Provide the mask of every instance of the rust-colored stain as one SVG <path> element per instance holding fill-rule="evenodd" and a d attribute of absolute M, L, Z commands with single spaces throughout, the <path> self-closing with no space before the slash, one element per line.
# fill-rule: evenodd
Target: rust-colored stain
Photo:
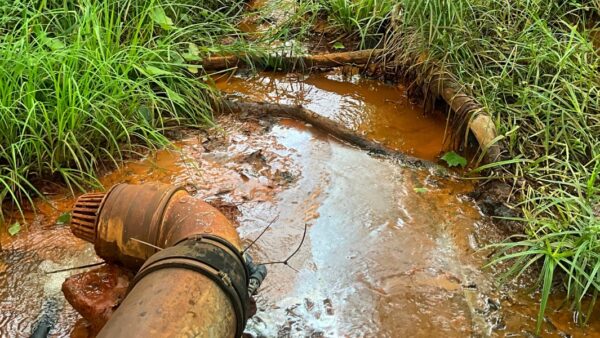
<path fill-rule="evenodd" d="M 164 224 L 173 226 L 164 226 L 162 232 L 157 244 L 162 247 L 168 247 L 176 244 L 187 238 L 191 238 L 195 235 L 202 234 L 208 234 L 220 237 L 226 239 L 241 251 L 242 250 L 241 243 L 239 236 L 233 225 L 219 210 L 207 203 L 191 196 L 185 192 L 180 192 L 174 195 L 165 212 L 164 220 Z"/>
<path fill-rule="evenodd" d="M 276 74 L 260 75 L 250 78 L 224 77 L 217 80 L 217 87 L 228 93 L 245 95 L 255 100 L 291 104 L 299 104 L 315 112 L 338 121 L 346 126 L 388 146 L 414 156 L 429 160 L 434 160 L 450 148 L 449 137 L 445 137 L 446 121 L 441 112 L 424 113 L 422 107 L 411 101 L 404 85 L 389 85 L 378 81 L 365 79 L 357 76 L 345 76 L 338 71 L 314 74 L 306 76 L 295 74 Z"/>
<path fill-rule="evenodd" d="M 193 337 L 198 336 L 233 337 L 235 333 L 235 315 L 229 299 L 220 287 L 209 278 L 192 270 L 179 268 L 171 268 L 157 271 L 139 281 L 123 301 L 115 314 L 101 332 L 99 337 Z M 133 321 L 137 325 L 130 325 Z"/>
<path fill-rule="evenodd" d="M 72 215 L 78 219 L 90 213 L 96 221 L 93 229 L 94 237 L 81 230 L 81 222 L 72 222 L 71 227 L 74 234 L 86 240 L 93 239 L 96 254 L 108 262 L 119 264 L 136 271 L 146 262 L 136 277 L 136 283 L 121 304 L 121 296 L 116 303 L 113 293 L 121 291 L 112 280 L 103 281 L 98 273 L 82 274 L 80 278 L 65 282 L 63 289 L 68 300 L 86 319 L 99 310 L 89 303 L 96 303 L 105 310 L 96 321 L 91 321 L 91 332 L 95 333 L 100 325 L 99 337 L 127 337 L 137 334 L 144 336 L 182 336 L 204 334 L 227 337 L 233 336 L 237 327 L 242 330 L 242 324 L 235 325 L 239 319 L 245 324 L 245 309 L 235 316 L 230 297 L 202 270 L 203 264 L 187 258 L 180 250 L 188 248 L 189 254 L 196 255 L 195 246 L 187 248 L 190 240 L 194 243 L 203 236 L 215 236 L 229 242 L 237 251 L 237 272 L 244 271 L 242 283 L 247 283 L 247 271 L 240 254 L 241 242 L 233 224 L 214 207 L 189 195 L 183 188 L 154 182 L 140 185 L 120 184 L 113 187 L 104 195 L 86 194 L 80 197 L 76 203 L 79 207 Z M 86 282 L 90 283 L 82 286 L 102 294 L 95 298 L 76 290 Z M 160 258 L 149 267 L 146 259 L 170 252 L 176 250 L 166 258 Z M 93 198 L 102 202 L 84 208 L 85 214 L 81 214 L 81 206 Z M 111 307 L 104 306 L 106 296 L 113 302 Z M 220 276 L 222 271 L 215 271 L 211 266 L 214 276 Z M 113 316 L 112 311 L 118 304 L 119 308 Z M 238 304 L 247 304 L 244 297 Z M 231 273 L 227 278 L 237 281 Z M 243 289 L 241 294 L 246 296 L 247 290 Z M 216 250 L 214 255 L 221 255 L 220 251 Z M 194 264 L 201 267 L 188 268 Z M 103 273 L 106 278 L 112 275 Z"/>
<path fill-rule="evenodd" d="M 201 200 L 233 209 L 244 246 L 249 245 L 274 218 L 279 217 L 249 251 L 256 262 L 278 261 L 287 257 L 302 237 L 305 223 L 309 225 L 304 245 L 288 264 L 297 271 L 281 264 L 271 264 L 268 277 L 261 289 L 257 315 L 248 324 L 247 331 L 257 336 L 351 336 L 358 331 L 365 336 L 458 337 L 470 336 L 481 323 L 475 320 L 484 318 L 486 324 L 499 323 L 491 332 L 497 336 L 522 336 L 534 332 L 538 306 L 537 298 L 522 292 L 494 289 L 494 273 L 481 269 L 487 252 L 478 250 L 495 231 L 465 194 L 473 188 L 469 182 L 430 171 L 413 169 L 371 156 L 340 143 L 305 124 L 290 120 L 268 121 L 240 121 L 229 115 L 218 119 L 220 127 L 206 132 L 185 132 L 174 148 L 151 153 L 143 159 L 127 161 L 122 167 L 102 177 L 101 182 L 107 188 L 119 183 L 141 184 L 153 181 L 184 187 L 194 201 Z M 27 226 L 14 238 L 2 233 L 4 251 L 0 252 L 0 300 L 0 335 L 12 337 L 29 330 L 43 309 L 41 300 L 46 299 L 47 271 L 96 262 L 92 246 L 72 236 L 68 227 L 56 224 L 56 219 L 75 203 L 67 192 L 47 189 L 48 202 L 39 202 L 40 212 L 26 212 Z M 576 337 L 600 335 L 599 311 L 594 312 L 589 327 L 581 328 L 573 324 L 570 310 L 560 304 L 561 294 L 550 301 L 543 337 L 560 337 L 564 332 Z M 55 330 L 57 336 L 68 335 L 78 315 L 68 304 L 62 306 Z M 341 87 L 339 96 L 360 97 L 342 93 L 350 88 L 367 91 L 371 81 L 352 80 L 349 84 L 324 74 L 321 82 Z M 264 86 L 255 81 L 234 84 L 233 91 L 260 92 Z M 166 217 L 179 217 L 177 209 L 186 214 L 192 206 L 182 202 L 182 207 L 166 211 Z M 156 303 L 155 308 L 163 314 L 173 305 Z M 307 93 L 303 103 L 318 102 L 319 97 Z M 379 106 L 398 104 L 374 97 Z M 275 97 L 296 96 L 281 89 Z M 330 113 L 338 114 L 336 103 L 332 99 Z M 184 297 L 188 291 L 179 289 L 173 297 Z M 133 209 L 139 203 L 133 198 L 126 202 Z M 288 81 L 277 76 L 262 82 Z M 302 91 L 299 84 L 285 88 Z M 433 138 L 434 132 L 423 131 L 423 135 Z M 20 218 L 8 215 L 9 222 Z M 193 294 L 202 300 L 203 292 Z M 164 292 L 158 288 L 145 291 Z M 355 107 L 369 106 L 358 102 Z M 469 303 L 477 307 L 471 312 Z"/>
<path fill-rule="evenodd" d="M 108 320 L 126 295 L 133 276 L 129 271 L 114 265 L 106 265 L 96 269 L 74 275 L 66 279 L 62 286 L 62 291 L 68 301 L 78 313 L 82 316 L 85 321 L 79 324 L 82 328 L 87 327 L 87 336 L 95 336 Z"/>
<path fill-rule="evenodd" d="M 73 217 L 79 220 L 89 213 L 96 221 L 90 231 L 88 225 L 82 226 L 80 222 L 72 222 L 71 227 L 73 234 L 94 244 L 96 253 L 107 261 L 121 264 L 136 271 L 145 260 L 162 248 L 170 247 L 195 236 L 208 234 L 220 237 L 228 241 L 241 250 L 241 242 L 235 228 L 229 220 L 215 208 L 203 201 L 189 195 L 183 188 L 159 183 L 147 183 L 141 185 L 119 184 L 110 189 L 106 195 L 94 194 L 84 194 L 77 200 L 76 205 L 80 206 L 93 198 L 103 201 L 94 205 L 96 212 L 89 205 L 85 210 L 85 214 L 80 213 L 81 208 L 74 210 Z M 88 231 L 96 235 L 91 237 Z"/>

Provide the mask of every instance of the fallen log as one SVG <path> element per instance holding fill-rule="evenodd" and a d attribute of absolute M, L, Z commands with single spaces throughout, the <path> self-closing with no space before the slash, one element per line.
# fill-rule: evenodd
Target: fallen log
<path fill-rule="evenodd" d="M 275 68 L 294 69 L 299 68 L 303 69 L 318 68 L 329 68 L 347 65 L 363 65 L 375 62 L 375 59 L 383 54 L 383 49 L 374 49 L 370 50 L 364 50 L 347 52 L 312 55 L 286 56 L 267 56 L 268 62 L 265 62 L 265 57 L 253 56 L 246 55 L 241 57 L 235 56 L 214 56 L 203 59 L 201 63 L 203 70 L 212 71 L 222 70 L 235 67 L 248 65 L 248 63 L 259 64 L 267 64 L 276 65 L 276 67 L 271 66 L 265 68 Z"/>
<path fill-rule="evenodd" d="M 487 164 L 499 160 L 502 148 L 496 142 L 497 134 L 495 125 L 491 117 L 476 100 L 462 91 L 461 86 L 454 80 L 448 76 L 440 75 L 433 75 L 429 84 L 430 91 L 435 95 L 444 99 L 444 100 L 459 118 L 464 118 L 468 123 L 468 129 L 472 132 L 485 155 L 484 160 Z"/>
<path fill-rule="evenodd" d="M 491 117 L 475 99 L 465 93 L 460 85 L 453 79 L 447 76 L 433 74 L 429 83 L 429 89 L 434 95 L 442 98 L 456 114 L 468 122 L 468 128 L 472 132 L 481 148 L 485 154 L 484 161 L 488 163 L 499 159 L 502 148 L 496 141 L 497 135 L 495 125 Z M 329 68 L 347 65 L 363 65 L 376 62 L 378 58 L 386 56 L 384 48 L 358 51 L 331 53 L 316 55 L 290 56 L 270 56 L 271 60 L 268 64 L 277 65 L 277 67 L 265 67 L 272 69 L 292 69 Z M 260 64 L 261 57 L 214 56 L 202 60 L 202 65 L 205 70 L 212 71 L 222 70 L 246 64 L 250 62 Z"/>
<path fill-rule="evenodd" d="M 404 163 L 420 167 L 432 167 L 436 166 L 432 162 L 426 161 L 413 157 L 374 141 L 370 140 L 341 124 L 299 105 L 292 105 L 262 102 L 255 101 L 244 99 L 235 99 L 227 96 L 221 103 L 223 111 L 240 115 L 249 115 L 259 118 L 278 117 L 295 119 L 311 125 L 317 129 L 338 139 L 374 154 L 377 154 L 397 159 Z"/>

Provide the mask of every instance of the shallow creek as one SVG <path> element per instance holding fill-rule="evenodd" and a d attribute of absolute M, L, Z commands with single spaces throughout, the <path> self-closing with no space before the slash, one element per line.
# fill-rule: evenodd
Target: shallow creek
<path fill-rule="evenodd" d="M 273 264 L 257 298 L 258 312 L 249 322 L 246 332 L 257 337 L 400 337 L 533 336 L 537 306 L 535 298 L 507 290 L 498 290 L 494 283 L 493 271 L 481 270 L 488 252 L 479 249 L 493 237 L 494 229 L 467 196 L 473 185 L 442 168 L 420 169 L 392 160 L 372 156 L 327 136 L 302 123 L 286 119 L 274 121 L 238 120 L 230 116 L 219 117 L 220 127 L 207 132 L 186 131 L 174 149 L 155 152 L 141 160 L 128 162 L 121 168 L 102 177 L 101 181 L 105 188 L 120 182 L 137 183 L 153 181 L 184 185 L 194 195 L 209 201 L 236 222 L 240 235 L 248 246 L 272 220 L 272 225 L 249 251 L 256 262 L 283 261 L 298 245 L 306 228 L 306 238 L 298 253 L 285 265 Z M 218 86 L 232 94 L 285 103 L 301 104 L 391 146 L 418 157 L 433 160 L 444 151 L 445 119 L 432 115 L 423 115 L 422 110 L 407 99 L 405 89 L 353 76 L 348 79 L 336 72 L 308 76 L 278 75 L 220 80 Z M 59 288 L 65 277 L 78 271 L 46 274 L 54 270 L 97 262 L 92 246 L 70 235 L 67 225 L 56 224 L 57 217 L 72 206 L 73 200 L 66 194 L 52 195 L 37 214 L 27 214 L 28 227 L 12 239 L 3 234 L 0 258 L 0 337 L 28 336 L 41 314 L 54 323 L 52 336 L 67 336 L 78 316 L 64 300 Z M 550 312 L 543 336 L 592 336 L 600 333 L 598 323 L 584 331 L 573 327 L 568 311 Z"/>
<path fill-rule="evenodd" d="M 423 109 L 416 103 L 410 100 L 403 85 L 388 85 L 377 81 L 365 79 L 354 73 L 356 69 L 348 69 L 343 72 L 338 71 L 308 75 L 298 74 L 268 74 L 268 76 L 258 76 L 248 79 L 237 77 L 230 79 L 219 79 L 216 84 L 221 90 L 234 94 L 241 94 L 254 100 L 287 104 L 301 105 L 308 109 L 339 122 L 360 133 L 410 155 L 429 160 L 433 160 L 442 153 L 449 143 L 444 136 L 446 126 L 444 117 L 438 112 L 423 115 Z"/>

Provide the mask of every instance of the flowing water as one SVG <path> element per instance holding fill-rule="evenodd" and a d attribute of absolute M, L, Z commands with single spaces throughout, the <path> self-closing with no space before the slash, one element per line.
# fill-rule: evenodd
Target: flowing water
<path fill-rule="evenodd" d="M 377 81 L 365 79 L 354 73 L 356 69 L 348 69 L 347 73 L 338 71 L 308 75 L 300 74 L 270 74 L 247 79 L 236 77 L 232 79 L 217 81 L 217 86 L 225 92 L 238 93 L 258 101 L 274 102 L 288 104 L 298 104 L 340 123 L 364 135 L 410 155 L 434 161 L 447 147 L 449 142 L 444 138 L 446 126 L 444 117 L 438 112 L 423 115 L 423 109 L 416 103 L 409 99 L 406 88 L 402 85 L 389 85 Z"/>
<path fill-rule="evenodd" d="M 306 124 L 286 119 L 274 121 L 238 120 L 230 116 L 219 117 L 220 127 L 208 132 L 186 131 L 174 149 L 158 151 L 139 161 L 131 161 L 100 179 L 106 188 L 118 182 L 140 183 L 154 181 L 183 185 L 196 196 L 211 202 L 236 222 L 239 233 L 247 246 L 272 222 L 272 227 L 249 249 L 256 262 L 270 263 L 268 275 L 257 298 L 258 312 L 248 323 L 247 333 L 257 337 L 404 337 L 533 336 L 537 306 L 533 297 L 508 289 L 500 290 L 494 283 L 493 271 L 481 270 L 488 252 L 479 249 L 493 238 L 494 228 L 466 195 L 474 188 L 471 183 L 442 168 L 420 169 L 392 160 L 373 156 L 325 135 Z M 403 87 L 387 85 L 353 76 L 346 78 L 336 72 L 307 76 L 259 76 L 249 79 L 236 77 L 218 82 L 218 86 L 232 94 L 276 102 L 301 104 L 386 144 L 418 157 L 433 160 L 445 150 L 445 120 L 436 115 L 424 115 L 419 107 L 410 102 Z M 54 324 L 50 335 L 66 336 L 78 316 L 62 298 L 59 285 L 66 276 L 79 271 L 48 274 L 49 271 L 96 262 L 92 247 L 69 234 L 68 227 L 55 221 L 74 201 L 65 194 L 50 196 L 38 214 L 27 213 L 28 227 L 12 238 L 3 237 L 0 270 L 2 276 L 0 312 L 0 336 L 27 336 L 41 317 Z M 598 323 L 584 331 L 573 326 L 568 311 L 550 312 L 543 336 L 591 336 L 599 333 Z M 299 247 L 298 252 L 285 264 L 275 263 L 286 260 Z M 556 300 L 550 305 L 553 309 L 561 304 Z"/>

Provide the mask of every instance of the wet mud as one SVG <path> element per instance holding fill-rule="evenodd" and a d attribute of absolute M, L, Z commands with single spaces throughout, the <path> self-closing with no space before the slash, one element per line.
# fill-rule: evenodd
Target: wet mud
<path fill-rule="evenodd" d="M 253 337 L 467 337 L 534 337 L 537 307 L 536 296 L 495 284 L 494 271 L 481 269 L 489 252 L 482 249 L 485 244 L 502 238 L 468 195 L 474 188 L 472 183 L 454 176 L 446 170 L 416 169 L 394 160 L 372 156 L 317 131 L 308 125 L 289 119 L 273 121 L 251 120 L 240 121 L 231 116 L 221 116 L 218 127 L 208 131 L 186 131 L 173 148 L 152 153 L 142 160 L 129 162 L 100 180 L 106 188 L 118 182 L 138 183 L 153 181 L 182 185 L 197 198 L 207 200 L 234 221 L 245 246 L 250 245 L 270 222 L 274 223 L 249 250 L 256 263 L 268 263 L 269 273 L 257 297 L 257 313 L 248 323 L 247 334 Z M 65 193 L 51 196 L 37 215 L 27 214 L 29 227 L 11 239 L 3 234 L 0 261 L 1 287 L 0 336 L 28 336 L 42 313 L 50 313 L 53 318 L 51 336 L 67 336 L 79 316 L 65 302 L 59 288 L 65 278 L 82 270 L 51 274 L 47 271 L 97 262 L 92 246 L 70 235 L 67 225 L 56 224 L 56 219 L 73 204 L 73 199 Z M 282 77 L 230 82 L 231 91 L 303 104 L 416 156 L 433 159 L 443 150 L 445 121 L 426 116 L 404 97 L 400 89 L 353 78 L 348 83 L 327 74 L 303 79 L 304 84 L 290 84 Z M 543 337 L 594 336 L 600 333 L 597 321 L 585 330 L 573 326 L 568 309 L 555 312 L 561 303 L 558 297 L 551 304 Z M 378 126 L 378 113 L 382 119 L 411 115 L 390 129 Z M 306 228 L 306 240 L 287 265 L 276 263 L 286 259 L 299 244 Z M 388 96 L 405 103 L 385 103 Z M 272 86 L 260 86 L 263 82 L 276 84 Z"/>

